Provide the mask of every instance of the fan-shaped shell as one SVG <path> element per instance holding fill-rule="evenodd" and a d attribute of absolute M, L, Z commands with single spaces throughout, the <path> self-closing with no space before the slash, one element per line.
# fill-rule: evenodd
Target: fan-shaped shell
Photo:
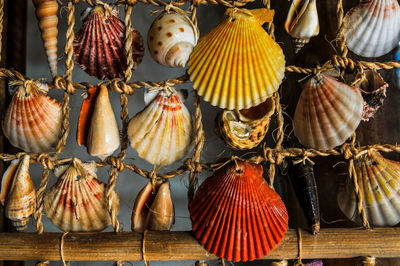
<path fill-rule="evenodd" d="M 85 171 L 85 175 L 81 173 L 71 164 L 58 180 L 56 184 L 48 190 L 44 198 L 44 206 L 47 216 L 53 224 L 63 231 L 101 231 L 111 224 L 111 220 L 107 205 L 106 190 L 105 184 L 97 179 L 95 173 L 95 163 L 81 164 Z M 112 204 L 115 209 L 119 209 L 119 202 L 117 193 L 113 193 L 112 198 Z"/>
<path fill-rule="evenodd" d="M 62 112 L 62 106 L 60 102 L 47 96 L 39 90 L 37 86 L 32 82 L 28 82 L 18 87 L 14 94 L 11 102 L 7 110 L 2 124 L 4 133 L 12 145 L 21 149 L 27 152 L 44 152 L 48 150 L 56 144 L 61 134 L 61 127 L 63 115 Z"/>
<path fill-rule="evenodd" d="M 162 90 L 144 110 L 134 116 L 129 123 L 128 128 L 128 135 L 132 148 L 136 150 L 140 157 L 153 164 L 162 166 L 170 164 L 184 157 L 190 150 L 193 138 L 193 131 L 192 118 L 186 107 L 181 101 L 176 91 L 170 88 L 170 91 Z"/>
<path fill-rule="evenodd" d="M 362 204 L 364 208 L 367 219 L 372 226 L 394 226 L 400 222 L 400 163 L 385 158 L 377 152 L 370 152 L 364 157 L 355 161 L 355 168 L 358 179 L 358 186 L 363 196 Z M 347 217 L 357 223 L 362 225 L 360 216 L 357 209 L 357 203 L 354 191 L 353 183 L 349 178 L 346 185 L 341 187 L 338 193 L 338 203 L 340 208 Z"/>
<path fill-rule="evenodd" d="M 293 121 L 294 132 L 301 144 L 307 147 L 324 150 L 331 149 L 345 142 L 352 134 L 359 125 L 363 108 L 363 99 L 358 89 L 340 82 L 329 76 L 322 74 L 308 80 L 304 87 L 297 105 Z"/>
<path fill-rule="evenodd" d="M 257 105 L 263 102 L 277 90 L 283 79 L 285 68 L 284 55 L 280 47 L 265 31 L 261 25 L 266 22 L 272 21 L 273 11 L 266 9 L 247 10 L 243 9 L 227 9 L 224 20 L 208 34 L 202 37 L 190 56 L 188 72 L 194 88 L 204 99 L 214 105 L 231 110 L 249 108 Z"/>
<path fill-rule="evenodd" d="M 117 10 L 106 5 L 94 7 L 86 17 L 83 25 L 76 35 L 73 44 L 74 48 L 75 60 L 85 72 L 100 79 L 104 79 L 123 78 L 127 65 L 127 58 L 124 46 L 125 27 L 122 21 L 119 20 Z M 132 44 L 134 65 L 132 70 L 134 70 L 142 60 L 144 54 L 144 50 L 142 38 L 139 32 L 134 29 L 132 31 Z"/>
<path fill-rule="evenodd" d="M 206 250 L 222 258 L 232 261 L 248 261 L 264 256 L 279 243 L 286 233 L 288 224 L 288 216 L 285 206 L 278 194 L 269 188 L 262 175 L 262 166 L 240 161 L 230 163 L 217 171 L 203 182 L 197 191 L 194 199 L 189 205 L 189 210 L 192 221 L 192 226 L 195 236 Z"/>
<path fill-rule="evenodd" d="M 346 42 L 347 46 L 350 50 L 358 55 L 366 57 L 379 57 L 389 52 L 395 48 L 400 38 L 400 7 L 397 0 L 370 0 L 366 1 L 363 1 L 357 6 L 351 9 L 346 15 L 344 19 L 345 27 L 344 33 L 346 37 Z"/>
<path fill-rule="evenodd" d="M 160 64 L 169 67 L 184 67 L 186 64 L 192 51 L 198 40 L 198 29 L 188 17 L 179 13 L 171 11 L 170 13 L 165 12 L 158 16 L 152 24 L 148 33 L 148 45 L 150 53 L 154 59 Z"/>

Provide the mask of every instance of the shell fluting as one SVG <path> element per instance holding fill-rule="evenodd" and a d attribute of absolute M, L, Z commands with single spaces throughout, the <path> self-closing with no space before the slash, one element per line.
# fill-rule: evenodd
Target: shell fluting
<path fill-rule="evenodd" d="M 228 9 L 222 22 L 206 35 L 200 39 L 198 44 L 194 48 L 189 60 L 189 67 L 188 72 L 194 88 L 200 96 L 213 105 L 230 110 L 234 109 L 238 110 L 255 106 L 263 102 L 277 90 L 284 76 L 285 66 L 285 61 L 283 52 L 279 45 L 273 40 L 261 26 L 264 22 L 272 21 L 273 11 L 266 9 L 247 10 L 243 9 Z"/>
<path fill-rule="evenodd" d="M 286 233 L 288 224 L 288 213 L 279 195 L 270 188 L 262 176 L 262 166 L 241 161 L 230 163 L 221 168 L 203 182 L 197 191 L 194 199 L 189 205 L 189 210 L 192 221 L 192 229 L 200 244 L 208 251 L 222 258 L 232 261 L 247 261 L 256 259 L 265 255 L 279 243 Z"/>

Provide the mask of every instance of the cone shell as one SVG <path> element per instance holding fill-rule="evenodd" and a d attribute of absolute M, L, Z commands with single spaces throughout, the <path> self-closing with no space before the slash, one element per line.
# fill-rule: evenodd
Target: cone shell
<path fill-rule="evenodd" d="M 257 106 L 247 109 L 237 110 L 225 110 L 219 113 L 217 117 L 216 130 L 217 134 L 221 136 L 230 147 L 237 149 L 250 149 L 255 147 L 264 139 L 269 127 L 270 118 L 275 110 L 275 105 L 273 97 L 270 97 L 263 103 Z"/>
<path fill-rule="evenodd" d="M 204 99 L 212 104 L 228 110 L 249 108 L 262 103 L 276 91 L 281 83 L 284 76 L 285 66 L 284 55 L 280 47 L 265 31 L 261 25 L 266 22 L 272 21 L 273 11 L 266 9 L 247 10 L 243 9 L 228 9 L 222 22 L 210 32 L 199 40 L 198 45 L 194 48 L 189 60 L 189 68 L 188 72 L 194 88 Z"/>
<path fill-rule="evenodd" d="M 32 0 L 35 6 L 36 10 L 36 16 L 39 22 L 39 28 L 41 32 L 41 36 L 48 60 L 48 62 L 52 76 L 55 77 L 57 74 L 57 37 L 58 31 L 57 27 L 58 21 L 57 13 L 58 9 L 58 4 L 56 0 Z"/>
<path fill-rule="evenodd" d="M 125 27 L 122 21 L 119 20 L 117 10 L 106 5 L 102 6 L 97 6 L 86 12 L 90 12 L 84 20 L 84 24 L 76 35 L 73 44 L 74 48 L 75 60 L 84 71 L 90 75 L 103 80 L 117 78 L 123 78 L 127 67 L 127 58 L 124 46 L 125 32 Z M 141 62 L 144 54 L 144 50 L 142 38 L 139 32 L 134 29 L 132 31 L 133 67 L 133 71 Z"/>
<path fill-rule="evenodd" d="M 47 151 L 57 143 L 61 134 L 61 128 L 63 116 L 62 111 L 62 106 L 60 102 L 47 96 L 42 92 L 38 88 L 33 82 L 28 82 L 18 87 L 7 110 L 2 124 L 4 133 L 12 145 L 21 149 L 27 152 L 33 152 L 37 153 Z"/>
<path fill-rule="evenodd" d="M 358 55 L 366 57 L 378 57 L 386 54 L 395 48 L 400 38 L 400 7 L 397 0 L 370 0 L 368 1 L 363 1 L 357 6 L 348 11 L 344 19 L 344 33 L 346 40 L 347 47 L 353 52 Z"/>
<path fill-rule="evenodd" d="M 305 147 L 325 150 L 331 149 L 344 143 L 352 134 L 359 125 L 363 108 L 363 100 L 361 94 L 357 88 L 342 83 L 327 75 L 322 74 L 308 80 L 304 87 L 297 105 L 293 121 L 294 133 L 299 140 Z"/>
<path fill-rule="evenodd" d="M 152 203 L 147 216 L 146 220 L 147 228 L 151 230 L 160 231 L 170 230 L 174 222 L 174 208 L 173 203 L 171 198 L 171 194 L 169 184 L 169 182 L 164 182 L 158 189 L 157 194 Z"/>
<path fill-rule="evenodd" d="M 189 205 L 189 210 L 192 221 L 192 228 L 197 239 L 206 250 L 222 258 L 232 261 L 247 261 L 256 259 L 264 256 L 279 243 L 284 236 L 288 225 L 288 216 L 285 206 L 278 194 L 269 188 L 262 175 L 262 166 L 240 161 L 230 163 L 221 168 L 203 182 L 197 191 L 194 199 Z"/>
<path fill-rule="evenodd" d="M 91 121 L 94 111 L 95 105 L 99 90 L 100 89 L 96 87 L 92 87 L 87 90 L 86 94 L 84 94 L 84 99 L 82 104 L 78 122 L 77 132 L 76 136 L 77 140 L 77 144 L 80 146 L 83 145 L 87 146 L 87 140 L 90 127 Z"/>
<path fill-rule="evenodd" d="M 106 185 L 97 179 L 95 173 L 95 162 L 81 165 L 85 169 L 86 175 L 78 174 L 78 169 L 71 164 L 66 170 L 54 186 L 49 189 L 44 198 L 44 206 L 47 216 L 53 224 L 63 231 L 101 231 L 111 224 L 111 220 L 107 205 L 106 190 Z M 111 198 L 113 207 L 119 211 L 119 202 L 117 193 L 113 193 Z"/>
<path fill-rule="evenodd" d="M 189 112 L 185 106 L 181 101 L 176 91 L 172 89 L 160 91 L 151 103 L 146 106 L 144 110 L 134 116 L 129 123 L 128 128 L 128 135 L 132 148 L 136 150 L 140 157 L 153 164 L 162 166 L 170 164 L 179 160 L 185 156 L 190 150 L 193 138 L 193 131 L 192 118 Z"/>
<path fill-rule="evenodd" d="M 135 232 L 144 232 L 147 228 L 146 219 L 149 209 L 150 206 L 153 201 L 155 196 L 154 189 L 152 182 L 148 182 L 145 187 L 141 190 L 136 198 L 132 212 L 132 219 L 131 230 Z"/>
<path fill-rule="evenodd" d="M 355 161 L 355 168 L 358 180 L 358 186 L 363 196 L 362 204 L 365 211 L 366 217 L 370 224 L 374 226 L 394 226 L 400 222 L 400 163 L 396 161 L 388 160 L 375 151 L 371 151 L 364 157 Z M 338 193 L 338 203 L 340 208 L 347 217 L 357 223 L 362 224 L 360 216 L 357 209 L 357 203 L 354 191 L 354 187 L 352 181 L 348 179 L 346 185 L 341 187 Z"/>
<path fill-rule="evenodd" d="M 192 51 L 198 40 L 198 29 L 188 17 L 179 13 L 171 11 L 170 13 L 166 12 L 163 13 L 155 19 L 150 28 L 148 34 L 148 45 L 151 56 L 160 64 L 169 67 L 184 67 L 186 64 Z"/>

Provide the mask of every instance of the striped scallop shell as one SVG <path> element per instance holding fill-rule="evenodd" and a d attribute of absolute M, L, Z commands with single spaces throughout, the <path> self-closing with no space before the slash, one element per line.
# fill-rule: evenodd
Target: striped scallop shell
<path fill-rule="evenodd" d="M 385 158 L 375 151 L 371 151 L 365 157 L 355 161 L 355 168 L 358 179 L 358 186 L 363 196 L 362 204 L 364 208 L 367 219 L 372 226 L 394 226 L 400 222 L 400 162 L 390 160 Z M 354 191 L 353 182 L 348 178 L 345 186 L 342 186 L 339 190 L 337 199 L 340 208 L 347 217 L 357 223 L 362 224 L 360 216 L 357 209 L 357 203 Z"/>
<path fill-rule="evenodd" d="M 136 150 L 140 157 L 153 164 L 163 166 L 176 162 L 185 156 L 190 150 L 193 138 L 193 132 L 192 117 L 187 109 L 180 99 L 176 91 L 172 89 L 168 91 L 160 91 L 156 97 L 140 112 L 131 119 L 128 126 L 128 135 L 132 148 Z"/>
<path fill-rule="evenodd" d="M 247 261 L 256 259 L 266 255 L 281 241 L 287 231 L 288 223 L 288 214 L 280 196 L 269 187 L 262 176 L 262 166 L 240 161 L 230 163 L 217 171 L 203 182 L 197 191 L 194 199 L 189 205 L 189 210 L 192 221 L 192 229 L 197 239 L 206 250 L 222 258 L 232 261 Z"/>
<path fill-rule="evenodd" d="M 234 109 L 238 110 L 255 106 L 263 102 L 277 90 L 284 76 L 285 66 L 285 61 L 283 52 L 279 45 L 273 40 L 261 26 L 265 22 L 272 21 L 273 11 L 266 9 L 247 10 L 243 9 L 228 9 L 222 22 L 210 32 L 200 39 L 199 43 L 194 48 L 189 60 L 189 67 L 188 72 L 194 88 L 204 99 L 214 105 L 230 110 Z"/>
<path fill-rule="evenodd" d="M 11 102 L 7 110 L 2 124 L 4 133 L 12 145 L 21 149 L 27 152 L 34 152 L 36 153 L 48 151 L 51 147 L 55 146 L 61 134 L 61 128 L 63 116 L 62 111 L 62 106 L 60 102 L 47 96 L 32 82 L 28 82 L 18 87 L 14 94 Z"/>
<path fill-rule="evenodd" d="M 308 80 L 304 87 L 297 105 L 293 121 L 294 133 L 299 140 L 305 147 L 325 150 L 331 149 L 345 142 L 357 128 L 360 122 L 363 108 L 363 99 L 358 89 L 340 82 L 329 76 L 322 74 Z"/>
<path fill-rule="evenodd" d="M 400 7 L 397 0 L 366 0 L 368 1 L 363 1 L 357 6 L 351 9 L 346 15 L 344 19 L 345 28 L 344 33 L 346 37 L 346 43 L 349 49 L 356 54 L 365 57 L 378 57 L 386 54 L 395 48 L 400 38 Z"/>

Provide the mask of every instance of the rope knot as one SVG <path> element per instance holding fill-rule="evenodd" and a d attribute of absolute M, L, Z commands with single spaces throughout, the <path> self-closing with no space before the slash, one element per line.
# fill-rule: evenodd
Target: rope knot
<path fill-rule="evenodd" d="M 333 62 L 333 64 L 342 69 L 351 72 L 353 72 L 356 68 L 357 63 L 350 58 L 346 57 L 342 57 L 337 55 L 334 55 L 332 60 Z"/>
<path fill-rule="evenodd" d="M 264 160 L 269 162 L 271 163 L 275 163 L 275 159 L 273 155 L 272 149 L 268 147 L 265 147 L 263 153 L 264 151 L 263 157 L 264 155 Z"/>
<path fill-rule="evenodd" d="M 132 95 L 134 94 L 134 90 L 122 80 L 118 78 L 114 78 L 116 79 L 111 80 L 110 85 L 110 89 L 115 91 L 119 93 L 123 93 L 127 94 Z"/>
<path fill-rule="evenodd" d="M 197 7 L 200 5 L 201 5 L 202 1 L 203 0 L 192 0 L 193 5 Z"/>
<path fill-rule="evenodd" d="M 50 158 L 49 154 L 45 153 L 40 153 L 37 159 L 37 161 L 44 167 L 42 168 L 53 170 L 55 166 L 55 164 L 51 158 Z"/>
<path fill-rule="evenodd" d="M 108 163 L 110 164 L 120 172 L 123 172 L 125 167 L 123 162 L 120 158 L 116 157 L 109 157 L 107 160 Z"/>
<path fill-rule="evenodd" d="M 202 167 L 200 163 L 195 161 L 191 161 L 193 160 L 189 158 L 184 161 L 184 166 L 191 172 L 198 173 L 202 172 Z"/>

